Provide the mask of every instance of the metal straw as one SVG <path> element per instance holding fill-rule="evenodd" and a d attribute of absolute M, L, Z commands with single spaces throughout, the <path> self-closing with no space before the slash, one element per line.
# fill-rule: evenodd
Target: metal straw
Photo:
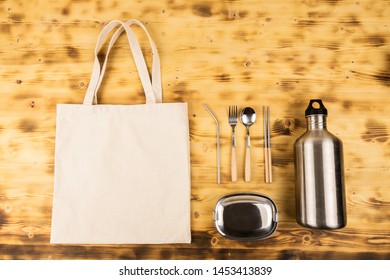
<path fill-rule="evenodd" d="M 210 114 L 214 119 L 216 123 L 217 129 L 217 183 L 219 184 L 221 183 L 220 172 L 220 131 L 219 124 L 218 120 L 211 110 L 207 105 L 207 104 L 204 103 L 202 104 L 205 108 Z"/>
<path fill-rule="evenodd" d="M 264 124 L 263 122 L 264 130 L 264 150 L 265 170 L 265 182 L 268 183 L 272 183 L 272 161 L 271 150 L 270 129 L 270 110 L 268 106 L 263 106 L 263 114 Z"/>

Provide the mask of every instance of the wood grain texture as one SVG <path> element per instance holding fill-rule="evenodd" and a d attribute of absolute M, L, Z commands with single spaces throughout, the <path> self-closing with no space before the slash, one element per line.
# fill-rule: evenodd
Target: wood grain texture
<path fill-rule="evenodd" d="M 348 1 L 314 0 L 294 1 L 216 0 L 194 1 L 175 0 L 157 1 L 75 1 L 4 0 L 0 4 L 0 259 L 390 259 L 390 46 L 390 3 L 386 0 Z M 49 244 L 53 185 L 55 135 L 55 105 L 59 103 L 81 103 L 88 85 L 93 61 L 93 50 L 100 30 L 111 19 L 126 19 L 137 18 L 146 24 L 158 47 L 162 65 L 164 102 L 189 102 L 192 194 L 191 209 L 193 243 L 189 245 L 63 246 Z M 293 142 L 305 129 L 304 111 L 310 98 L 321 98 L 329 111 L 328 128 L 344 142 L 348 222 L 347 228 L 334 231 L 311 230 L 298 226 L 295 221 Z M 275 235 L 270 239 L 254 242 L 238 242 L 222 238 L 213 227 L 212 214 L 214 205 L 222 195 L 243 191 L 261 192 L 273 198 L 279 208 L 280 225 Z M 227 121 L 227 105 L 250 106 L 260 113 L 263 104 L 271 107 L 271 134 L 273 169 L 273 184 L 265 184 L 262 125 L 261 118 L 251 128 L 252 179 L 250 183 L 244 183 L 245 126 L 237 124 L 237 183 L 231 183 L 230 164 L 230 145 L 231 129 Z M 121 37 L 111 55 L 106 77 L 99 94 L 100 103 L 123 104 L 144 103 L 142 89 L 125 39 Z M 215 125 L 202 105 L 203 101 L 211 107 L 221 121 L 221 186 L 216 183 L 216 150 Z M 146 37 L 142 39 L 141 46 L 149 53 Z"/>

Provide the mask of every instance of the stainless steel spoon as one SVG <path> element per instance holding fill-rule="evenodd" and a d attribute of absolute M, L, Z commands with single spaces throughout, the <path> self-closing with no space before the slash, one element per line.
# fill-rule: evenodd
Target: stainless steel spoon
<path fill-rule="evenodd" d="M 256 118 L 256 115 L 255 110 L 249 107 L 246 107 L 242 110 L 241 115 L 241 121 L 246 127 L 246 144 L 245 165 L 245 180 L 246 182 L 250 182 L 251 178 L 250 149 L 250 136 L 249 129 L 251 125 L 255 122 Z"/>

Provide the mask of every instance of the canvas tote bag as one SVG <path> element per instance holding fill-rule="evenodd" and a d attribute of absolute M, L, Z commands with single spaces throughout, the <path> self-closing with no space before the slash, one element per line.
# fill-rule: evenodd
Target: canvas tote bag
<path fill-rule="evenodd" d="M 187 103 L 162 103 L 160 65 L 157 49 L 143 24 L 136 20 L 125 22 L 115 20 L 106 25 L 99 36 L 95 52 L 95 60 L 90 82 L 83 104 L 57 104 L 55 160 L 55 174 L 51 238 L 51 243 L 74 244 L 140 244 L 191 243 L 190 220 L 190 160 L 188 114 Z M 105 71 L 108 55 L 116 40 L 124 30 L 127 35 L 133 57 L 139 73 L 146 97 L 146 104 L 136 105 L 98 105 L 96 95 Z M 137 38 L 130 25 L 139 25 L 146 33 L 152 46 L 153 60 L 151 81 Z M 116 29 L 109 44 L 104 64 L 100 65 L 97 55 L 108 35 Z"/>

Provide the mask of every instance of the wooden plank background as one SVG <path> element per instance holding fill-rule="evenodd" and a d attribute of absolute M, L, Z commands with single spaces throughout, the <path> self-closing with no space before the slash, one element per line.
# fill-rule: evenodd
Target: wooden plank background
<path fill-rule="evenodd" d="M 199 1 L 177 0 L 155 1 L 78 1 L 2 0 L 0 7 L 0 259 L 390 259 L 390 123 L 390 2 L 385 0 L 291 0 Z M 191 219 L 193 242 L 189 245 L 55 246 L 49 244 L 53 185 L 55 133 L 55 104 L 60 103 L 81 103 L 88 85 L 93 59 L 93 50 L 100 30 L 111 19 L 137 18 L 146 24 L 158 47 L 162 63 L 164 102 L 189 102 L 192 186 Z M 297 225 L 295 221 L 293 142 L 305 129 L 304 111 L 310 98 L 322 98 L 329 111 L 328 129 L 342 139 L 345 146 L 345 175 L 347 198 L 348 224 L 344 229 L 332 231 L 307 229 Z M 280 227 L 271 239 L 253 242 L 238 242 L 222 238 L 213 227 L 212 212 L 214 204 L 222 195 L 243 191 L 261 192 L 273 198 L 279 207 Z M 244 127 L 238 124 L 238 183 L 230 183 L 230 128 L 227 122 L 227 105 L 252 106 L 261 116 L 261 106 L 269 105 L 271 110 L 274 183 L 269 185 L 263 182 L 262 117 L 252 126 L 252 182 L 245 183 L 243 177 L 244 147 Z M 101 103 L 124 104 L 144 103 L 141 86 L 125 40 L 121 38 L 111 56 L 106 78 L 99 96 Z M 202 105 L 203 101 L 208 104 L 219 117 L 221 124 L 222 184 L 216 185 L 216 155 L 215 124 Z M 142 36 L 142 47 L 149 53 L 146 39 Z"/>

